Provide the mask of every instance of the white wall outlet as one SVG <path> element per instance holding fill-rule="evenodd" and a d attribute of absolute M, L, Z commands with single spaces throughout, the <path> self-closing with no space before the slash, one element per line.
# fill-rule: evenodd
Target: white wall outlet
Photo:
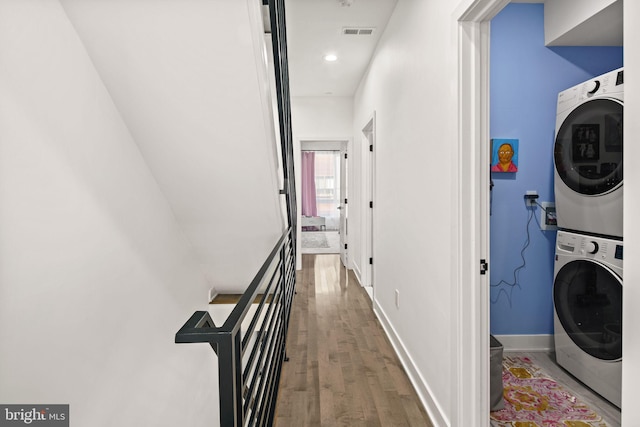
<path fill-rule="evenodd" d="M 395 304 L 398 309 L 400 305 L 400 293 L 398 289 L 396 289 L 395 292 Z"/>

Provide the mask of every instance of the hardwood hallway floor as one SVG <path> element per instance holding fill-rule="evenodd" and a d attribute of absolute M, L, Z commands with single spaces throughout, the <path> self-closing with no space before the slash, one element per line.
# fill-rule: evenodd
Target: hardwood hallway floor
<path fill-rule="evenodd" d="M 290 360 L 283 365 L 275 422 L 276 427 L 350 426 L 433 426 L 373 311 L 371 301 L 352 273 L 343 267 L 338 255 L 304 255 L 302 257 L 303 270 L 297 276 L 297 294 L 294 298 L 288 335 L 287 354 Z"/>

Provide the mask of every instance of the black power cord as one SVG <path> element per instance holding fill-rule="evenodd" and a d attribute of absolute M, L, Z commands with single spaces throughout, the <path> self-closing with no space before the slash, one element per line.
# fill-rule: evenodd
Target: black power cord
<path fill-rule="evenodd" d="M 505 280 L 501 280 L 496 284 L 490 285 L 490 287 L 495 288 L 499 287 L 503 284 L 508 287 L 508 290 L 504 288 L 500 289 L 495 299 L 491 299 L 491 303 L 496 303 L 499 299 L 501 294 L 504 293 L 509 302 L 509 306 L 512 307 L 512 293 L 516 287 L 520 288 L 519 275 L 520 270 L 526 267 L 526 260 L 524 256 L 524 252 L 530 244 L 530 233 L 529 228 L 531 221 L 535 215 L 535 209 L 530 209 L 530 211 L 525 230 L 526 232 L 526 239 L 522 249 L 521 248 L 520 255 L 522 260 L 522 264 L 515 268 L 513 272 L 513 282 L 509 282 Z M 534 200 L 535 205 L 527 204 L 527 207 L 532 206 L 534 207 L 539 204 Z"/>

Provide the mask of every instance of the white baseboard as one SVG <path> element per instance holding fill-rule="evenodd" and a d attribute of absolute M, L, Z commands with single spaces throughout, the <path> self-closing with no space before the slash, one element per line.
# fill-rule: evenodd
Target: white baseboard
<path fill-rule="evenodd" d="M 374 299 L 373 304 L 374 312 L 379 320 L 409 378 L 432 422 L 435 427 L 444 427 L 450 425 L 440 406 L 433 398 L 433 394 L 428 385 L 424 380 L 402 342 L 391 325 L 382 308 L 378 304 Z"/>
<path fill-rule="evenodd" d="M 493 335 L 502 344 L 505 351 L 513 351 L 546 352 L 554 350 L 554 339 L 552 334 L 543 335 Z"/>
<path fill-rule="evenodd" d="M 358 265 L 354 262 L 353 264 L 353 268 L 354 274 L 360 285 L 362 286 L 362 275 Z"/>

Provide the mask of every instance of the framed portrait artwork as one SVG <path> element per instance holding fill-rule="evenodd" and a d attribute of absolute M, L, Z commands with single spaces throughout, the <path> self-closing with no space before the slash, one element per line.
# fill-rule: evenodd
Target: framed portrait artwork
<path fill-rule="evenodd" d="M 491 172 L 514 173 L 518 171 L 518 139 L 491 139 L 492 149 Z"/>

